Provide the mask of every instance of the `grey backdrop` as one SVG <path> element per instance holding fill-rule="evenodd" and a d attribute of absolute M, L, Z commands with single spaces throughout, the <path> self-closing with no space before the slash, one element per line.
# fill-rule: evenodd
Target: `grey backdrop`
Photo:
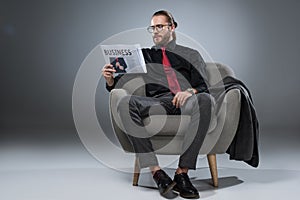
<path fill-rule="evenodd" d="M 267 129 L 299 129 L 300 109 L 298 103 L 300 99 L 299 61 L 300 53 L 299 1 L 295 0 L 195 0 L 185 1 L 181 0 L 159 1 L 139 0 L 119 1 L 113 0 L 105 1 L 85 0 L 70 1 L 66 0 L 58 1 L 32 1 L 0 0 L 0 64 L 1 68 L 0 79 L 1 96 L 0 113 L 1 130 L 50 129 L 74 129 L 72 114 L 72 90 L 76 74 L 83 60 L 92 49 L 102 41 L 112 35 L 125 30 L 147 26 L 154 11 L 165 9 L 171 11 L 179 25 L 177 30 L 190 36 L 200 43 L 205 48 L 215 61 L 224 63 L 232 67 L 236 74 L 249 88 L 252 94 L 262 130 Z M 101 87 L 101 95 L 99 103 L 104 108 L 107 104 L 107 93 Z"/>

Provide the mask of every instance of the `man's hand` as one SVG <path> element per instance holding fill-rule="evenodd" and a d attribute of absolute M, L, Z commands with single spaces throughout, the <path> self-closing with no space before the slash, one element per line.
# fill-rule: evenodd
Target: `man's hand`
<path fill-rule="evenodd" d="M 120 70 L 124 70 L 124 68 L 121 64 L 119 67 Z"/>
<path fill-rule="evenodd" d="M 106 80 L 107 84 L 110 86 L 112 86 L 114 83 L 114 76 L 113 76 L 116 71 L 113 67 L 114 66 L 110 64 L 106 64 L 102 69 L 102 74 Z"/>
<path fill-rule="evenodd" d="M 173 99 L 172 102 L 175 107 L 176 105 L 176 108 L 179 108 L 184 105 L 188 98 L 192 96 L 192 94 L 191 93 L 186 91 L 184 91 L 180 92 L 176 93 L 176 94 Z"/>

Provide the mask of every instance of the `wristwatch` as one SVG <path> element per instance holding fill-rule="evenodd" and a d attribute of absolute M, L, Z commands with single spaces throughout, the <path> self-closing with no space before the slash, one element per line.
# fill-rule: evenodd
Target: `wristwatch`
<path fill-rule="evenodd" d="M 185 90 L 193 95 L 195 94 L 195 93 L 193 88 L 188 88 Z"/>

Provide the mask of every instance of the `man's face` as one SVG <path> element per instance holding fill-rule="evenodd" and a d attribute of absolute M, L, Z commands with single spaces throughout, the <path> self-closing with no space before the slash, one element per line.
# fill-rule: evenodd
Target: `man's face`
<path fill-rule="evenodd" d="M 152 35 L 153 41 L 156 45 L 165 46 L 173 39 L 172 34 L 175 28 L 172 26 L 164 26 L 162 31 L 160 32 L 159 33 L 155 27 L 153 34 L 152 32 Z M 163 15 L 160 15 L 152 17 L 151 24 L 151 26 L 162 25 L 168 25 L 167 17 Z"/>

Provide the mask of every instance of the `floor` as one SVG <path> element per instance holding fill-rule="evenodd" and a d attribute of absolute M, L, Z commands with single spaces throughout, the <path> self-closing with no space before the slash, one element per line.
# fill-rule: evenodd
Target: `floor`
<path fill-rule="evenodd" d="M 54 139 L 49 131 L 41 137 L 40 131 L 30 131 L 27 137 L 16 137 L 20 135 L 13 132 L 9 133 L 10 137 L 0 139 L 0 199 L 7 200 L 83 200 L 118 199 L 142 200 L 164 199 L 160 196 L 150 175 L 146 169 L 141 175 L 138 187 L 131 186 L 132 174 L 107 167 L 92 156 L 74 136 Z M 214 200 L 235 200 L 262 199 L 260 200 L 298 199 L 300 195 L 300 161 L 299 157 L 300 149 L 300 140 L 299 133 L 292 131 L 275 131 L 261 131 L 260 144 L 260 164 L 258 168 L 253 168 L 242 162 L 228 160 L 228 154 L 217 155 L 219 178 L 219 188 L 214 188 L 211 184 L 209 171 L 205 156 L 199 156 L 197 170 L 189 172 L 193 183 L 200 192 L 201 199 Z M 176 161 L 164 168 L 171 177 L 176 167 Z M 182 199 L 180 196 L 173 199 Z"/>

